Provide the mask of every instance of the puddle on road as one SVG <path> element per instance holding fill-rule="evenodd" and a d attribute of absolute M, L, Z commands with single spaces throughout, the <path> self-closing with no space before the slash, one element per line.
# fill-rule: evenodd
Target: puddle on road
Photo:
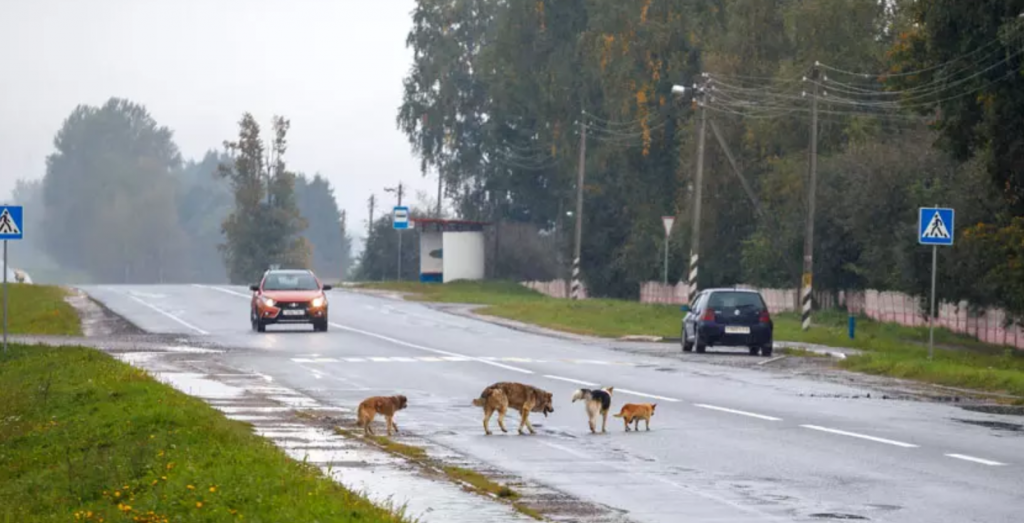
<path fill-rule="evenodd" d="M 203 374 L 191 373 L 157 372 L 152 375 L 159 381 L 166 383 L 183 392 L 205 399 L 225 399 L 238 398 L 244 395 L 245 391 L 243 389 L 231 386 L 205 378 Z"/>
<path fill-rule="evenodd" d="M 814 514 L 810 514 L 809 517 L 818 519 L 839 520 L 869 520 L 869 518 L 853 514 L 831 513 L 816 513 Z"/>
<path fill-rule="evenodd" d="M 966 424 L 974 425 L 999 431 L 1019 433 L 1024 434 L 1024 425 L 997 421 L 973 420 L 955 418 L 951 418 L 955 421 Z"/>

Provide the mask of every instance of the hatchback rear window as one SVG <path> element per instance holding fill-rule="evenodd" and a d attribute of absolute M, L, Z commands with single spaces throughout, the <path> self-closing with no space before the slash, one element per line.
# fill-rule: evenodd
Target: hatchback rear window
<path fill-rule="evenodd" d="M 715 292 L 709 297 L 708 306 L 714 309 L 764 309 L 765 305 L 759 294 L 748 292 Z"/>

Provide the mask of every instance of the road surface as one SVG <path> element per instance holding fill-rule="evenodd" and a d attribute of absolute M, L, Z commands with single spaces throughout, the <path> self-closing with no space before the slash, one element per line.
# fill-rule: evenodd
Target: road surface
<path fill-rule="evenodd" d="M 605 342 L 581 342 L 540 336 L 438 311 L 425 305 L 336 290 L 330 292 L 330 332 L 314 334 L 309 326 L 271 327 L 263 335 L 250 331 L 247 288 L 232 286 L 85 286 L 90 295 L 146 331 L 193 336 L 234 349 L 214 356 L 219 363 L 263 373 L 326 404 L 352 407 L 368 395 L 401 393 L 408 396 L 410 407 L 400 415 L 401 428 L 504 470 L 576 496 L 625 511 L 631 520 L 647 522 L 740 522 L 862 520 L 910 523 L 1018 522 L 1024 513 L 1024 431 L 991 429 L 991 422 L 1021 423 L 1012 417 L 969 412 L 954 406 L 878 399 L 845 399 L 841 397 L 869 392 L 777 374 L 612 351 Z M 480 410 L 469 405 L 484 387 L 496 381 L 524 381 L 555 393 L 555 411 L 550 417 L 532 416 L 537 436 L 515 436 L 516 417 L 508 416 L 510 434 L 483 435 Z M 614 385 L 613 412 L 626 402 L 658 403 L 650 432 L 624 433 L 621 420 L 609 417 L 608 434 L 590 435 L 583 406 L 569 402 L 575 388 Z"/>

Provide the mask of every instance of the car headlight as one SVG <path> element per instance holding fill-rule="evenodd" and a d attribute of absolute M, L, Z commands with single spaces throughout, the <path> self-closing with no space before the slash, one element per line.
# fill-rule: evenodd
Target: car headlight
<path fill-rule="evenodd" d="M 264 296 L 263 298 L 262 296 L 262 300 L 265 306 L 272 307 L 275 305 L 275 301 L 273 299 Z"/>
<path fill-rule="evenodd" d="M 316 308 L 323 307 L 326 303 L 326 301 L 324 297 L 318 297 L 313 299 L 310 303 L 311 307 Z"/>

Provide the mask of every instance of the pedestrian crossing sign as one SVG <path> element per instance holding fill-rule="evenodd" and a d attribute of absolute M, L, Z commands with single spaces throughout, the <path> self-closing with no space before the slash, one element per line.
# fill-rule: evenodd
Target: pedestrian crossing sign
<path fill-rule="evenodd" d="M 0 240 L 19 240 L 23 238 L 23 206 L 0 206 Z"/>
<path fill-rule="evenodd" d="M 919 243 L 925 245 L 950 246 L 954 244 L 954 220 L 955 214 L 954 209 L 948 208 L 919 208 Z"/>

